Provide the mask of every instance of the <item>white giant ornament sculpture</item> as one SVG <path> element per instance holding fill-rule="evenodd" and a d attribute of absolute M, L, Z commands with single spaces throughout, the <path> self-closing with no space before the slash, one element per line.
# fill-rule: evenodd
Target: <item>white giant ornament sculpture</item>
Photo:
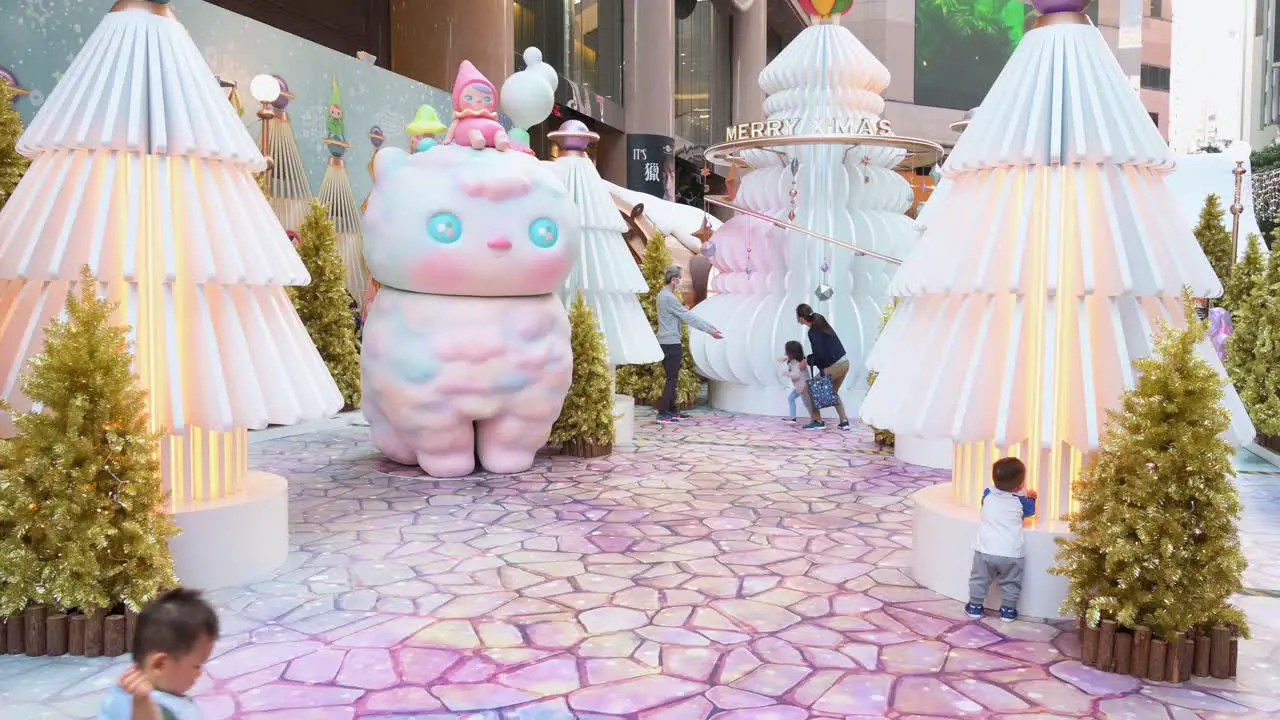
<path fill-rule="evenodd" d="M 796 306 L 805 302 L 829 319 L 845 346 L 852 368 L 842 393 L 847 407 L 856 407 L 865 387 L 865 358 L 876 338 L 894 267 L 882 260 L 862 256 L 805 235 L 741 215 L 729 220 L 714 236 L 715 253 L 711 259 L 718 272 L 710 288 L 714 294 L 696 308 L 699 315 L 723 330 L 723 341 L 694 333 L 690 345 L 698 370 L 712 380 L 710 398 L 715 407 L 739 412 L 783 414 L 787 387 L 776 362 L 787 340 L 806 340 L 795 314 Z M 917 237 L 912 220 L 904 215 L 914 200 L 910 184 L 893 170 L 904 158 L 905 150 L 877 145 L 815 144 L 786 147 L 787 158 L 757 149 L 741 153 L 748 168 L 735 199 L 741 206 L 891 257 L 904 257 Z M 880 94 L 890 82 L 889 72 L 849 30 L 839 25 L 823 23 L 808 27 L 760 74 L 768 118 L 804 134 L 830 134 L 838 125 L 877 125 L 885 104 Z"/>
<path fill-rule="evenodd" d="M 248 470 L 247 429 L 321 418 L 339 410 L 343 400 L 283 288 L 311 280 L 253 176 L 267 165 L 191 38 L 166 4 L 158 2 L 119 3 L 91 35 L 19 141 L 18 150 L 34 160 L 0 217 L 0 394 L 20 411 L 31 408 L 18 383 L 19 370 L 42 351 L 45 326 L 62 311 L 85 264 L 101 283 L 101 295 L 119 304 L 118 322 L 130 325 L 137 376 L 148 395 L 151 427 L 168 432 L 158 448 L 169 506 L 182 533 L 170 542 L 179 578 L 185 585 L 208 588 L 239 584 L 268 574 L 285 560 L 288 550 L 287 485 L 282 477 Z"/>
<path fill-rule="evenodd" d="M 1026 572 L 1020 610 L 1033 617 L 1057 617 L 1067 581 L 1047 574 L 1057 555 L 1054 540 L 1068 530 L 1061 518 L 1073 509 L 1072 486 L 1089 454 L 1097 449 L 1106 414 L 1134 382 L 1133 361 L 1152 353 L 1152 333 L 1160 322 L 1181 325 L 1183 287 L 1202 297 L 1217 297 L 1223 289 L 1194 238 L 1181 223 L 1175 198 L 1164 183 L 1174 160 L 1101 35 L 1082 12 L 1088 0 L 1036 0 L 1046 15 L 1027 33 L 959 141 L 943 172 L 945 181 L 930 203 L 921 242 L 892 281 L 899 303 L 869 363 L 880 373 L 861 410 L 864 421 L 902 435 L 949 440 L 954 446 L 953 482 L 916 493 L 914 546 L 915 580 L 952 598 L 966 599 L 972 542 L 992 461 L 1014 455 L 1027 463 L 1029 488 L 1039 491 L 1038 517 L 1026 535 Z M 1253 428 L 1229 382 L 1223 400 L 1232 417 L 1228 440 L 1238 445 L 1253 438 Z M 1207 340 L 1200 354 L 1221 372 L 1223 366 Z"/>
<path fill-rule="evenodd" d="M 647 282 L 631 254 L 624 236 L 629 228 L 619 213 L 606 185 L 586 152 L 590 144 L 600 138 L 579 121 L 570 120 L 548 136 L 562 148 L 560 156 L 548 164 L 562 179 L 579 214 L 583 234 L 577 257 L 560 294 L 567 307 L 580 291 L 591 307 L 605 337 L 611 366 L 659 362 L 663 359 L 662 351 L 637 295 L 648 292 Z"/>

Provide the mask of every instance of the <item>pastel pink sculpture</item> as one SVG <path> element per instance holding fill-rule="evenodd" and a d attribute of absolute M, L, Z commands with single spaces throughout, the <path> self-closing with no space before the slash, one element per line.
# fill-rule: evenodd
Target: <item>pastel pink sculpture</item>
<path fill-rule="evenodd" d="M 488 147 L 504 151 L 510 149 L 511 144 L 507 134 L 498 119 L 498 94 L 494 85 L 469 61 L 463 61 L 459 69 L 452 95 L 454 115 L 443 144 L 464 144 L 478 150 Z"/>
<path fill-rule="evenodd" d="M 566 279 L 579 247 L 578 214 L 559 179 L 530 155 L 442 145 L 412 156 L 397 148 L 381 149 L 374 160 L 375 181 L 364 218 L 364 254 L 371 275 L 381 284 L 364 325 L 362 357 L 363 408 L 376 447 L 396 462 L 416 464 L 435 477 L 458 477 L 474 472 L 477 456 L 484 469 L 502 474 L 526 471 L 546 441 L 572 380 L 572 355 L 566 311 L 554 293 Z"/>
<path fill-rule="evenodd" d="M 1233 325 L 1229 312 L 1222 308 L 1212 308 L 1209 313 L 1209 338 L 1214 349 L 1220 360 L 1225 362 L 1227 358 L 1227 350 L 1226 343 L 1233 331 Z"/>

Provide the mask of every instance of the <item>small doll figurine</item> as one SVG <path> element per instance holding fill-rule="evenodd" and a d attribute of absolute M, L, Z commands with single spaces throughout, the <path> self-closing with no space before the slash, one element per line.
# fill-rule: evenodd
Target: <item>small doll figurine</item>
<path fill-rule="evenodd" d="M 454 117 L 443 143 L 467 145 L 477 150 L 492 146 L 501 151 L 510 150 L 511 143 L 497 116 L 498 98 L 495 86 L 468 61 L 463 61 L 460 67 L 453 92 Z"/>

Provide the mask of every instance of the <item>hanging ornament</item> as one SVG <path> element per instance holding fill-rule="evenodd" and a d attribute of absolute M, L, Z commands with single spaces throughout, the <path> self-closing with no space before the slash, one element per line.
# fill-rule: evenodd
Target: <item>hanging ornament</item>
<path fill-rule="evenodd" d="M 702 255 L 710 260 L 715 257 L 716 247 L 715 242 L 711 241 L 705 243 L 702 249 Z"/>
<path fill-rule="evenodd" d="M 825 21 L 837 16 L 841 16 L 847 13 L 853 6 L 855 0 L 799 0 L 799 5 L 804 12 Z"/>
<path fill-rule="evenodd" d="M 715 232 L 709 222 L 709 218 L 704 211 L 704 216 L 702 224 L 699 229 L 691 235 L 700 240 L 704 247 L 709 243 Z"/>
<path fill-rule="evenodd" d="M 829 285 L 825 283 L 820 283 L 815 289 L 815 295 L 819 301 L 828 301 L 834 294 L 834 289 Z"/>

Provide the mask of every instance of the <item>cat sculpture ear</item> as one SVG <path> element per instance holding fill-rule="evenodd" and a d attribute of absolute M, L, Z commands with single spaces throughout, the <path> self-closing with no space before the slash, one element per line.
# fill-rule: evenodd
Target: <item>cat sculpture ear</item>
<path fill-rule="evenodd" d="M 381 148 L 374 157 L 373 170 L 374 180 L 379 180 L 395 172 L 409 164 L 410 157 L 409 153 L 398 147 Z"/>

